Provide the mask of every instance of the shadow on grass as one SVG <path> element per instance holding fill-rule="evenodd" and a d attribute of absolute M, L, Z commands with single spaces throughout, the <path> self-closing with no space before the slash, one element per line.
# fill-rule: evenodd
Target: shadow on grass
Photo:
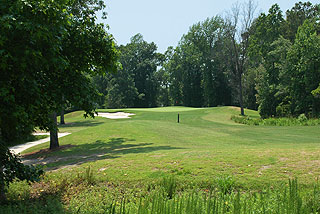
<path fill-rule="evenodd" d="M 32 198 L 25 200 L 19 200 L 9 201 L 5 204 L 0 204 L 0 213 L 10 214 L 25 213 L 47 213 L 56 214 L 65 213 L 65 211 L 62 200 L 57 194 L 52 194 L 46 195 L 46 193 L 42 192 L 43 194 L 38 198 Z M 44 195 L 43 197 L 41 196 Z"/>
<path fill-rule="evenodd" d="M 134 143 L 136 139 L 118 138 L 112 138 L 108 141 L 99 140 L 91 143 L 83 144 L 72 147 L 65 150 L 61 150 L 57 152 L 51 152 L 44 154 L 38 155 L 24 159 L 25 164 L 45 164 L 49 170 L 60 168 L 72 165 L 79 165 L 87 162 L 108 159 L 120 158 L 123 155 L 129 154 L 148 153 L 156 151 L 163 150 L 184 149 L 180 147 L 164 146 L 156 146 L 152 143 Z"/>
<path fill-rule="evenodd" d="M 90 127 L 97 126 L 101 124 L 103 124 L 103 122 L 99 122 L 94 120 L 86 120 L 84 121 L 72 122 L 64 124 L 60 124 L 59 127 L 60 128 L 79 127 Z"/>

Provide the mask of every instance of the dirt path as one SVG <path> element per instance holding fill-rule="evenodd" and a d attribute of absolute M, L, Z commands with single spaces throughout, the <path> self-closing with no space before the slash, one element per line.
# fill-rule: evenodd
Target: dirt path
<path fill-rule="evenodd" d="M 20 153 L 25 150 L 29 148 L 46 142 L 50 141 L 50 134 L 48 133 L 36 133 L 36 135 L 48 135 L 48 137 L 40 140 L 31 142 L 27 142 L 27 143 L 15 146 L 9 148 L 12 152 L 16 154 Z M 71 134 L 72 133 L 58 133 L 58 138 Z"/>

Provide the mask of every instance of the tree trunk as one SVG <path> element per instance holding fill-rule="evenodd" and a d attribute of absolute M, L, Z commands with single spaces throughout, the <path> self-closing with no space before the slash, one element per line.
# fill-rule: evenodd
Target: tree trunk
<path fill-rule="evenodd" d="M 64 101 L 65 103 L 64 94 L 62 97 L 62 101 L 63 105 L 62 103 L 61 107 L 60 120 L 60 124 L 65 124 L 64 115 L 64 106 L 65 108 Z"/>
<path fill-rule="evenodd" d="M 54 149 L 59 147 L 58 135 L 57 120 L 57 114 L 58 113 L 54 112 L 50 115 L 52 122 L 52 126 L 50 130 L 50 150 Z"/>
<path fill-rule="evenodd" d="M 243 99 L 243 94 L 242 83 L 242 79 L 240 74 L 239 76 L 239 99 L 241 111 L 241 115 L 244 116 Z"/>
<path fill-rule="evenodd" d="M 63 106 L 61 111 L 60 118 L 60 124 L 65 124 L 64 115 L 64 109 Z"/>

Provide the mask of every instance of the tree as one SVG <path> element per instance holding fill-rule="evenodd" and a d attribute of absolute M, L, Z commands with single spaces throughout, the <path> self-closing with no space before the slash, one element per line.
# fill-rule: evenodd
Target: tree
<path fill-rule="evenodd" d="M 248 68 L 246 75 L 243 76 L 243 99 L 243 103 L 244 107 L 250 109 L 255 110 L 259 109 L 258 108 L 256 97 L 257 92 L 256 88 L 256 84 L 258 69 L 256 68 Z"/>
<path fill-rule="evenodd" d="M 241 115 L 244 115 L 243 99 L 243 95 L 242 78 L 247 69 L 248 59 L 248 54 L 250 33 L 250 29 L 253 23 L 256 6 L 253 0 L 249 0 L 246 4 L 240 5 L 238 4 L 233 7 L 230 15 L 226 19 L 226 34 L 229 40 L 225 44 L 228 49 L 228 62 L 231 66 L 231 70 L 238 88 L 239 92 L 239 102 L 241 110 Z"/>
<path fill-rule="evenodd" d="M 121 62 L 123 66 L 127 71 L 131 73 L 134 80 L 135 85 L 138 91 L 139 95 L 134 102 L 134 107 L 152 107 L 156 106 L 156 96 L 158 92 L 158 88 L 157 81 L 155 76 L 159 62 L 158 54 L 156 53 L 157 47 L 154 43 L 147 43 L 143 38 L 141 34 L 137 34 L 131 38 L 131 43 L 127 45 L 126 49 L 128 54 L 126 54 L 125 59 Z"/>
<path fill-rule="evenodd" d="M 130 73 L 122 69 L 120 69 L 116 74 L 112 74 L 109 80 L 107 88 L 108 92 L 107 96 L 106 97 L 106 106 L 109 108 L 123 108 L 134 107 L 134 102 L 135 100 L 138 96 L 138 91 L 136 87 L 133 79 Z"/>
<path fill-rule="evenodd" d="M 309 113 L 315 116 L 319 113 L 319 100 L 312 96 L 312 91 L 316 90 L 319 85 L 320 79 L 320 36 L 316 33 L 317 24 L 316 20 L 309 20 L 307 19 L 302 26 L 299 27 L 298 32 L 294 43 L 292 47 L 289 51 L 287 59 L 288 61 L 288 69 L 286 74 L 290 77 L 291 82 L 288 82 L 288 86 L 290 90 L 290 94 L 292 98 L 292 106 L 294 114 L 298 115 L 302 113 L 308 114 Z"/>
<path fill-rule="evenodd" d="M 157 74 L 157 68 L 161 63 L 163 56 L 156 52 L 157 47 L 153 42 L 149 43 L 143 40 L 143 37 L 140 33 L 131 38 L 131 42 L 126 45 L 122 45 L 117 48 L 120 53 L 119 61 L 122 65 L 118 69 L 118 73 L 113 73 L 104 78 L 105 85 L 101 85 L 101 79 L 99 82 L 95 77 L 95 84 L 98 84 L 99 90 L 105 94 L 105 106 L 109 108 L 141 107 L 152 107 L 157 106 L 157 98 L 160 88 L 159 77 Z"/>
<path fill-rule="evenodd" d="M 65 29 L 61 26 L 66 26 L 69 19 L 68 15 L 62 12 L 65 1 L 57 1 L 51 4 L 41 3 L 34 1 L 16 1 L 1 1 L 0 4 L 1 23 L 0 28 L 0 66 L 2 77 L 0 81 L 0 140 L 5 148 L 14 140 L 32 132 L 34 126 L 38 125 L 42 127 L 49 126 L 48 118 L 49 98 L 44 96 L 43 85 L 47 81 L 46 75 L 50 75 L 50 72 L 54 66 L 58 72 L 66 62 L 57 52 L 61 43 L 61 39 L 60 35 L 65 34 Z M 1 199 L 4 199 L 3 191 L 5 176 L 1 165 L 0 177 L 1 195 Z M 6 161 L 7 148 L 1 150 L 1 163 Z"/>
<path fill-rule="evenodd" d="M 217 16 L 195 24 L 190 28 L 188 33 L 181 38 L 178 46 L 171 55 L 169 60 L 165 64 L 164 68 L 170 76 L 170 85 L 169 90 L 175 105 L 183 105 L 196 107 L 224 105 L 230 103 L 230 92 L 225 73 L 226 69 L 224 61 L 223 48 L 223 20 L 218 16 Z"/>
<path fill-rule="evenodd" d="M 114 42 L 112 36 L 107 34 L 102 25 L 93 24 L 84 38 L 81 30 L 89 26 L 84 25 L 78 31 L 75 25 L 75 20 L 70 11 L 69 1 L 65 0 L 50 1 L 20 0 L 6 1 L 0 0 L 0 7 L 0 70 L 3 78 L 0 79 L 0 141 L 6 148 L 12 140 L 12 133 L 17 133 L 13 136 L 21 137 L 32 132 L 34 127 L 55 131 L 56 127 L 55 119 L 50 120 L 49 115 L 61 111 L 62 95 L 72 104 L 81 107 L 86 111 L 86 115 L 92 115 L 95 105 L 96 91 L 91 85 L 87 74 L 104 73 L 109 70 L 115 70 L 117 66 L 116 62 L 117 52 L 114 47 Z M 66 44 L 66 38 L 74 32 L 69 29 L 74 29 L 76 39 L 90 39 L 86 42 L 92 48 L 87 51 L 79 48 L 79 58 L 74 59 L 78 54 L 67 53 Z M 2 191 L 4 184 L 4 175 L 3 168 L 0 168 L 0 185 Z M 0 157 L 1 161 L 5 161 L 6 150 L 2 148 Z M 75 42 L 69 42 L 70 46 L 81 47 Z M 93 52 L 97 54 L 92 61 Z M 55 143 L 52 148 L 59 146 Z M 80 66 L 77 62 L 83 62 Z M 93 62 L 88 65 L 83 64 Z"/>
<path fill-rule="evenodd" d="M 78 96 L 74 96 L 74 92 L 70 93 L 62 89 L 60 94 L 62 98 L 57 107 L 55 112 L 61 112 L 66 101 L 73 103 L 81 108 L 85 107 L 89 112 L 96 107 L 95 101 L 93 102 L 90 100 L 96 100 L 98 96 L 96 91 L 92 85 L 91 87 L 91 80 L 85 76 L 91 75 L 95 75 L 96 73 L 103 74 L 107 71 L 116 70 L 115 64 L 111 62 L 115 61 L 115 48 L 113 44 L 113 39 L 112 35 L 107 34 L 102 24 L 96 24 L 96 11 L 103 9 L 105 7 L 102 1 L 96 0 L 89 0 L 85 1 L 74 1 L 68 9 L 73 15 L 71 20 L 71 24 L 67 27 L 67 32 L 62 40 L 62 54 L 66 59 L 68 63 L 64 70 L 67 74 L 61 76 L 62 78 L 59 87 L 64 88 L 70 87 L 70 82 L 73 81 L 82 82 L 81 90 L 78 89 Z M 50 140 L 50 149 L 57 148 L 59 145 L 58 141 L 57 128 L 53 127 L 50 132 L 51 137 Z M 84 96 L 88 98 L 88 93 L 93 99 L 82 100 Z M 67 78 L 71 76 L 72 80 Z M 72 84 L 72 87 L 76 84 Z M 60 92 L 56 92 L 57 95 Z M 53 124 L 56 124 L 55 120 Z"/>
<path fill-rule="evenodd" d="M 299 27 L 303 24 L 306 19 L 309 19 L 320 18 L 320 9 L 319 4 L 313 5 L 309 2 L 298 2 L 291 9 L 286 11 L 286 16 L 285 29 L 286 33 L 285 37 L 291 41 L 293 43 L 295 39 L 295 37 Z M 320 30 L 319 28 L 318 31 Z"/>
<path fill-rule="evenodd" d="M 266 16 L 263 12 L 254 23 L 251 30 L 252 32 L 249 43 L 249 53 L 250 57 L 257 60 L 261 62 L 255 70 L 263 72 L 259 74 L 256 82 L 258 95 L 257 100 L 259 107 L 259 112 L 262 117 L 275 116 L 276 114 L 276 108 L 282 100 L 277 99 L 276 95 L 278 91 L 278 85 L 280 84 L 279 75 L 280 70 L 278 65 L 280 58 L 274 51 L 280 47 L 287 47 L 287 43 L 283 40 L 279 40 L 279 43 L 273 43 L 282 35 L 283 31 L 283 26 L 284 20 L 279 6 L 276 4 L 269 9 L 269 12 Z M 263 65 L 263 69 L 259 67 Z M 282 44 L 285 46 L 278 46 Z"/>
<path fill-rule="evenodd" d="M 168 67 L 171 59 L 174 52 L 174 50 L 172 46 L 169 46 L 166 51 L 162 56 L 160 60 L 161 62 L 161 67 L 156 73 L 156 78 L 158 82 L 159 88 L 159 95 L 157 100 L 157 104 L 160 106 L 168 106 L 172 105 L 172 100 L 170 96 L 170 89 L 169 91 L 170 85 L 170 74 L 168 71 Z"/>

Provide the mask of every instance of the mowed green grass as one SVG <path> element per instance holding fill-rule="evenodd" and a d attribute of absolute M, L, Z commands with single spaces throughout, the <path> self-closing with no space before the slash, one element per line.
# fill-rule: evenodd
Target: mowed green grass
<path fill-rule="evenodd" d="M 66 124 L 60 127 L 60 132 L 71 132 L 72 134 L 60 139 L 60 145 L 70 144 L 74 146 L 62 150 L 36 156 L 32 158 L 42 157 L 49 170 L 56 169 L 48 175 L 66 175 L 82 171 L 90 164 L 98 180 L 104 181 L 143 182 L 148 182 L 170 174 L 187 183 L 209 183 L 219 176 L 230 175 L 234 177 L 238 186 L 252 189 L 261 188 L 266 185 L 276 185 L 281 181 L 286 182 L 290 178 L 298 178 L 300 183 L 305 185 L 312 184 L 320 175 L 320 126 L 292 126 L 288 127 L 264 126 L 249 126 L 235 123 L 230 120 L 231 115 L 239 114 L 239 109 L 232 107 L 200 108 L 174 107 L 167 107 L 163 108 L 137 109 L 107 110 L 101 110 L 97 112 L 108 112 L 123 111 L 137 114 L 130 119 L 113 120 L 100 117 L 93 119 L 86 119 L 82 117 L 83 112 L 75 112 L 65 115 Z M 47 148 L 50 144 L 46 143 L 25 151 L 25 153 Z M 258 117 L 258 112 L 246 110 L 247 115 Z M 177 117 L 180 113 L 180 123 L 177 123 Z"/>

